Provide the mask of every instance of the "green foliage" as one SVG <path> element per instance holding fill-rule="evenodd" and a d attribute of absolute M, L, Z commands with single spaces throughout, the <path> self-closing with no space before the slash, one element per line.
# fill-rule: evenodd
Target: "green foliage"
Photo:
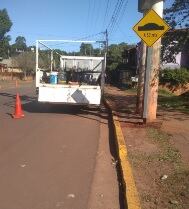
<path fill-rule="evenodd" d="M 161 108 L 166 109 L 174 110 L 179 111 L 186 113 L 189 113 L 189 102 L 188 104 L 189 98 L 189 94 L 187 91 L 185 94 L 178 96 L 177 96 L 173 94 L 172 95 L 167 93 L 168 94 L 162 93 L 160 90 L 158 98 L 158 103 Z"/>
<path fill-rule="evenodd" d="M 18 50 L 25 50 L 27 46 L 26 45 L 26 41 L 25 37 L 21 36 L 18 36 L 15 41 L 15 45 Z"/>
<path fill-rule="evenodd" d="M 171 85 L 174 86 L 183 85 L 189 82 L 189 70 L 185 69 L 186 68 L 183 68 L 179 69 L 173 69 L 175 70 L 170 69 L 166 69 L 162 71 L 161 70 L 160 77 L 160 84 L 166 84 L 166 83 Z"/>
<path fill-rule="evenodd" d="M 54 67 L 57 68 L 61 67 L 60 66 L 60 55 L 58 54 L 65 55 L 66 55 L 66 52 L 64 51 L 58 50 L 60 49 L 55 49 L 53 52 L 54 63 Z"/>
<path fill-rule="evenodd" d="M 158 93 L 159 96 L 165 96 L 169 97 L 170 96 L 174 96 L 174 94 L 165 89 L 161 88 L 159 88 Z"/>
<path fill-rule="evenodd" d="M 176 54 L 183 50 L 187 50 L 189 47 L 189 0 L 174 0 L 174 1 L 170 8 L 166 8 L 164 11 L 165 19 L 171 27 L 172 29 L 176 29 L 177 30 L 172 30 L 166 34 L 162 40 L 162 59 L 163 61 L 172 62 L 176 62 L 175 57 Z"/>
<path fill-rule="evenodd" d="M 19 36 L 15 39 L 15 43 L 12 45 L 11 46 L 11 56 L 13 56 L 17 55 L 21 52 L 23 52 L 27 50 L 26 40 L 25 37 L 21 36 Z"/>
<path fill-rule="evenodd" d="M 9 47 L 10 36 L 7 36 L 6 33 L 9 32 L 12 25 L 12 23 L 9 17 L 6 9 L 2 9 L 4 10 L 0 10 L 0 56 L 4 58 L 7 58 L 8 57 L 8 53 Z"/>
<path fill-rule="evenodd" d="M 113 44 L 109 46 L 109 48 L 107 58 L 107 70 L 110 70 L 111 71 L 116 69 L 118 65 L 122 63 L 122 54 L 124 50 L 129 48 L 133 47 L 133 45 L 129 45 L 126 43 L 122 43 L 118 44 Z"/>
<path fill-rule="evenodd" d="M 186 51 L 188 50 L 189 46 L 189 29 L 185 29 L 183 30 L 174 30 L 171 32 L 169 32 L 163 37 L 162 42 L 162 52 L 161 57 L 162 55 L 162 61 L 167 62 L 171 62 L 176 63 L 176 56 L 179 52 Z"/>
<path fill-rule="evenodd" d="M 171 27 L 174 28 L 178 26 L 181 28 L 186 27 L 186 28 L 189 27 L 189 1 L 187 0 L 174 0 L 174 1 L 170 8 L 166 8 L 164 11 L 166 19 Z"/>
<path fill-rule="evenodd" d="M 51 61 L 51 51 L 49 50 L 39 50 L 39 67 L 47 70 L 50 70 L 51 63 L 50 59 Z M 60 55 L 72 55 L 76 55 L 75 52 L 73 54 L 71 53 L 67 54 L 66 52 L 59 49 L 54 49 L 53 52 L 53 67 L 55 68 L 59 68 L 60 66 Z"/>
<path fill-rule="evenodd" d="M 3 59 L 8 58 L 8 56 L 10 48 L 9 42 L 10 40 L 10 36 L 5 36 L 0 42 L 0 57 L 1 57 L 5 58 Z"/>
<path fill-rule="evenodd" d="M 80 51 L 81 55 L 91 55 L 92 54 L 93 48 L 92 44 L 88 44 L 82 43 L 80 47 Z"/>
<path fill-rule="evenodd" d="M 21 50 L 26 48 L 26 41 L 25 37 L 21 36 L 18 36 L 15 41 L 15 46 L 16 44 L 17 49 L 21 49 Z"/>
<path fill-rule="evenodd" d="M 50 70 L 51 62 L 51 52 L 48 50 L 39 50 L 39 66 L 40 68 Z"/>
<path fill-rule="evenodd" d="M 23 72 L 34 72 L 35 68 L 35 53 L 33 52 L 24 52 L 22 53 L 21 53 L 13 58 L 13 62 L 14 66 L 21 68 Z"/>
<path fill-rule="evenodd" d="M 172 147 L 169 141 L 170 140 L 170 136 L 166 133 L 159 129 L 153 128 L 148 128 L 147 130 L 147 134 L 151 140 L 152 140 L 160 146 L 162 151 L 159 156 L 159 161 L 163 161 L 174 162 L 179 163 L 181 158 L 181 154 L 180 153 L 176 148 Z"/>
<path fill-rule="evenodd" d="M 5 36 L 6 33 L 9 32 L 12 25 L 12 23 L 9 17 L 6 9 L 2 9 L 4 10 L 0 10 L 0 40 L 2 40 Z"/>

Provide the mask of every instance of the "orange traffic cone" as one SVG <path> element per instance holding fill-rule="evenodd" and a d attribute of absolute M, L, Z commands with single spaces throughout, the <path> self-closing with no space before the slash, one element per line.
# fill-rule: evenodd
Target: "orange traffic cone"
<path fill-rule="evenodd" d="M 24 117 L 24 115 L 22 111 L 21 103 L 20 98 L 18 93 L 17 92 L 16 97 L 15 112 L 12 116 L 14 117 L 12 118 L 18 119 Z"/>

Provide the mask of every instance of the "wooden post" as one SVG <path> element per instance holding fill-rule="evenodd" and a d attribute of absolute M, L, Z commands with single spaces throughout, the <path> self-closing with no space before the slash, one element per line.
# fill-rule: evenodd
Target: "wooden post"
<path fill-rule="evenodd" d="M 143 118 L 144 122 L 151 122 L 155 120 L 156 118 L 157 107 L 158 89 L 160 62 L 161 39 L 159 39 L 152 47 L 148 47 L 147 50 L 146 66 L 145 81 L 144 100 L 144 105 Z M 154 3 L 151 8 L 152 9 L 161 17 L 163 16 L 163 1 L 159 1 L 155 3 Z"/>
<path fill-rule="evenodd" d="M 137 95 L 137 99 L 136 112 L 141 115 L 142 118 L 143 111 L 143 107 L 144 93 L 144 88 L 145 72 L 146 55 L 146 44 L 142 41 L 141 40 L 141 45 L 139 47 L 139 55 L 140 53 L 139 62 L 139 75 L 138 84 Z"/>
<path fill-rule="evenodd" d="M 50 56 L 51 62 L 50 60 L 51 66 L 50 64 L 51 73 L 53 70 L 53 51 L 51 51 L 51 58 Z"/>

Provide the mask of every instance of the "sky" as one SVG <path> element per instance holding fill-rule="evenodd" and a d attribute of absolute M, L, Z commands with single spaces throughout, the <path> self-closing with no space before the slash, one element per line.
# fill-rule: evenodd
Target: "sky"
<path fill-rule="evenodd" d="M 35 41 L 38 39 L 70 39 L 74 40 L 86 37 L 91 40 L 97 40 L 104 39 L 104 35 L 101 34 L 96 36 L 91 36 L 105 30 L 110 22 L 117 0 L 0 0 L 0 9 L 6 8 L 13 24 L 9 33 L 8 33 L 11 37 L 11 43 L 14 43 L 16 36 L 25 36 L 28 46 L 35 45 Z M 142 14 L 138 12 L 138 0 L 125 0 L 126 4 L 125 5 L 124 13 L 119 16 L 121 16 L 112 33 L 109 34 L 109 44 L 124 42 L 131 44 L 141 41 L 132 29 L 133 26 L 142 18 Z M 167 0 L 165 4 L 170 4 L 171 0 Z"/>

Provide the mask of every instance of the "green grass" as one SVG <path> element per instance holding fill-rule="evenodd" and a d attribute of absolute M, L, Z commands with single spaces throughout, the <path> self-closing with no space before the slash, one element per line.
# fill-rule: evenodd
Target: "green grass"
<path fill-rule="evenodd" d="M 174 94 L 164 89 L 159 89 L 158 92 L 159 96 L 174 96 Z"/>
<path fill-rule="evenodd" d="M 119 87 L 122 91 L 124 91 L 128 93 L 137 94 L 137 88 L 133 88 L 129 85 L 121 85 L 123 86 Z"/>
<path fill-rule="evenodd" d="M 129 152 L 129 157 L 131 161 L 133 166 L 139 169 L 146 169 L 144 174 L 149 177 L 149 182 L 153 182 L 152 186 L 152 190 L 147 187 L 140 195 L 142 203 L 150 202 L 153 203 L 159 203 L 160 200 L 163 201 L 159 208 L 163 208 L 172 209 L 176 208 L 181 209 L 188 209 L 189 201 L 189 171 L 185 164 L 182 163 L 181 155 L 179 151 L 171 144 L 170 139 L 171 136 L 160 129 L 149 127 L 146 129 L 147 133 L 147 139 L 154 144 L 157 145 L 157 151 L 148 155 L 147 153 L 134 152 L 132 153 Z M 157 195 L 153 195 L 153 189 L 158 190 L 158 194 L 161 199 L 157 199 Z M 161 179 L 162 174 L 168 175 L 168 177 L 165 181 Z M 177 201 L 179 204 L 170 204 L 170 201 Z M 155 205 L 154 208 L 158 208 Z M 141 175 L 140 178 L 141 181 Z"/>
<path fill-rule="evenodd" d="M 174 163 L 180 163 L 181 158 L 181 154 L 180 153 L 177 149 L 172 146 L 171 145 L 169 141 L 170 136 L 166 133 L 158 129 L 152 128 L 148 128 L 147 131 L 147 133 L 150 139 L 155 143 L 159 144 L 159 145 L 161 148 L 162 152 L 161 152 L 159 157 L 159 161 L 168 161 Z"/>
<path fill-rule="evenodd" d="M 161 130 L 154 128 L 149 127 L 148 129 L 147 127 L 147 133 L 148 135 L 154 142 L 162 144 L 167 144 L 170 137 L 169 135 L 164 132 L 161 131 Z"/>
<path fill-rule="evenodd" d="M 130 88 L 126 90 L 126 92 L 134 94 L 137 94 L 137 89 L 135 88 Z"/>
<path fill-rule="evenodd" d="M 160 157 L 159 153 L 153 153 L 149 154 L 145 153 L 141 153 L 137 152 L 138 153 L 129 153 L 129 158 L 134 166 L 137 166 L 141 164 L 142 163 L 144 163 L 148 165 L 152 163 L 158 159 L 160 158 Z"/>
<path fill-rule="evenodd" d="M 187 94 L 182 95 L 178 96 L 175 95 L 171 93 L 161 89 L 159 92 L 158 103 L 161 108 L 173 110 L 180 111 L 189 114 L 189 95 Z"/>

